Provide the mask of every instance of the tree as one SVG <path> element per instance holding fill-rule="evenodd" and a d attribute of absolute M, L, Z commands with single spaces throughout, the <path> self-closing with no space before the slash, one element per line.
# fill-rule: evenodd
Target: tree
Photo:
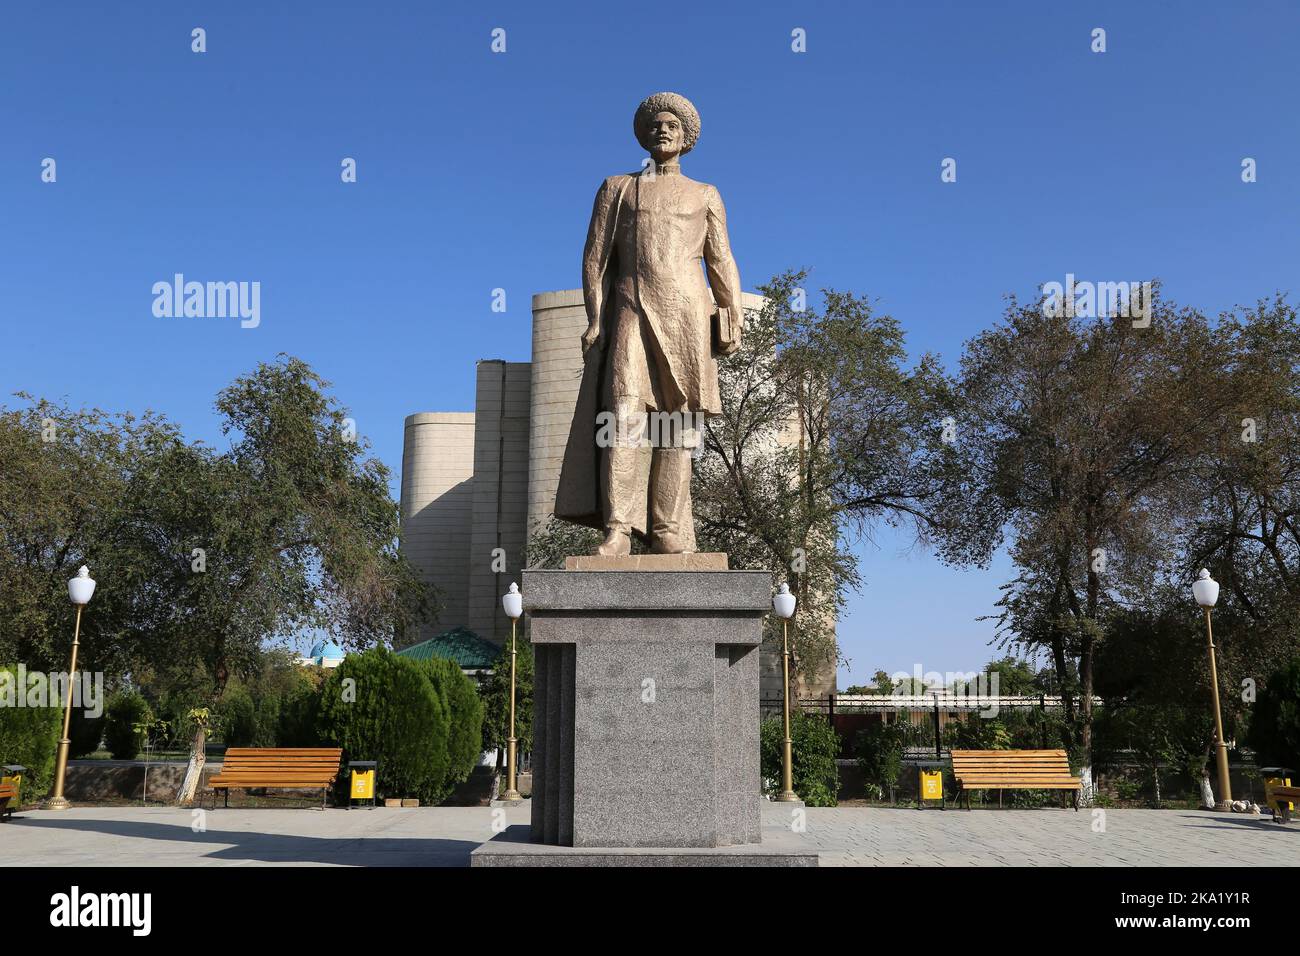
<path fill-rule="evenodd" d="M 1300 656 L 1281 667 L 1269 676 L 1251 716 L 1248 743 L 1256 755 L 1257 764 L 1300 768 Z"/>
<path fill-rule="evenodd" d="M 1002 658 L 990 662 L 984 670 L 989 677 L 984 681 L 983 693 L 993 693 L 992 675 L 997 674 L 996 694 L 1010 696 L 1029 695 L 1039 692 L 1037 675 L 1030 661 L 1005 654 Z"/>
<path fill-rule="evenodd" d="M 156 680 L 161 676 L 202 675 L 192 707 L 218 701 L 230 676 L 256 672 L 262 645 L 308 629 L 323 630 L 350 648 L 385 642 L 433 612 L 435 598 L 398 552 L 398 507 L 389 494 L 390 472 L 373 457 L 325 383 L 301 360 L 283 356 L 224 388 L 215 403 L 230 443 L 224 451 L 184 442 L 177 428 L 152 413 L 140 418 L 69 407 L 20 395 L 21 407 L 0 410 L 0 570 L 0 653 L 42 668 L 57 668 L 66 657 L 73 625 L 64 583 L 82 562 L 105 569 L 91 610 L 83 619 L 81 659 L 87 669 Z"/>
<path fill-rule="evenodd" d="M 19 407 L 0 409 L 0 567 L 0 660 L 23 661 L 30 669 L 51 670 L 66 668 L 73 630 L 73 610 L 67 598 L 66 582 L 82 563 L 114 570 L 111 578 L 103 576 L 90 611 L 83 616 L 79 663 L 85 670 L 124 674 L 141 655 L 135 652 L 156 633 L 168 630 L 168 562 L 160 561 L 152 527 L 137 523 L 148 502 L 135 499 L 148 494 L 161 462 L 184 450 L 177 429 L 157 416 L 112 415 L 97 409 L 76 409 L 19 392 Z"/>
<path fill-rule="evenodd" d="M 925 540 L 938 521 L 930 509 L 946 479 L 945 454 L 932 423 L 948 388 L 935 359 L 927 355 L 909 369 L 901 327 L 891 317 L 875 313 L 867 298 L 826 288 L 820 310 L 808 305 L 802 288 L 807 272 L 786 272 L 760 287 L 764 307 L 747 315 L 742 349 L 718 366 L 723 414 L 709 422 L 693 483 L 699 537 L 713 549 L 729 553 L 733 567 L 771 569 L 800 598 L 790 635 L 797 671 L 806 678 L 836 664 L 833 630 L 849 590 L 859 586 L 856 560 L 848 547 L 854 540 L 869 539 L 877 523 L 908 524 Z"/>
<path fill-rule="evenodd" d="M 1178 588 L 1155 586 L 1142 604 L 1115 612 L 1108 623 L 1106 639 L 1098 649 L 1096 690 L 1105 703 L 1105 723 L 1098 753 L 1116 763 L 1121 756 L 1136 756 L 1146 770 L 1159 801 L 1161 797 L 1160 766 L 1167 763 L 1185 772 L 1201 791 L 1202 805 L 1213 809 L 1214 803 L 1208 768 L 1214 745 L 1209 673 L 1202 619 Z M 1243 711 L 1238 695 L 1222 696 L 1225 729 L 1230 739 Z"/>
<path fill-rule="evenodd" d="M 978 555 L 1010 536 L 1009 550 L 1019 574 L 1005 586 L 1000 624 L 1005 639 L 1022 647 L 1046 647 L 1058 675 L 1068 675 L 1071 661 L 1077 663 L 1078 685 L 1060 684 L 1068 719 L 1067 742 L 1081 754 L 1086 797 L 1091 788 L 1092 709 L 1095 659 L 1110 613 L 1138 599 L 1151 585 L 1153 569 L 1169 566 L 1174 548 L 1168 532 L 1183 511 L 1181 489 L 1194 464 L 1226 427 L 1239 396 L 1239 384 L 1226 370 L 1224 354 L 1234 346 L 1229 333 L 1212 329 L 1201 315 L 1161 300 L 1155 286 L 1147 328 L 1115 315 L 1085 321 L 1068 310 L 1010 302 L 1003 322 L 969 341 L 963 356 L 953 438 L 966 480 L 950 504 L 960 554 Z"/>
<path fill-rule="evenodd" d="M 456 784 L 467 780 L 477 764 L 482 750 L 481 746 L 484 708 L 475 686 L 454 661 L 437 657 L 418 662 L 438 694 L 447 704 L 449 721 L 448 746 L 449 765 L 446 780 L 444 799 Z"/>

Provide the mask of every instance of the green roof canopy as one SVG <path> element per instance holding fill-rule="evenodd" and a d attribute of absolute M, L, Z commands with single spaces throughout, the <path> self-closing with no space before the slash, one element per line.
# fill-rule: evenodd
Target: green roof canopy
<path fill-rule="evenodd" d="M 396 654 L 418 660 L 424 660 L 435 657 L 452 660 L 463 669 L 471 670 L 490 669 L 499 657 L 500 651 L 498 647 L 467 628 L 458 626 L 429 639 L 402 649 Z"/>

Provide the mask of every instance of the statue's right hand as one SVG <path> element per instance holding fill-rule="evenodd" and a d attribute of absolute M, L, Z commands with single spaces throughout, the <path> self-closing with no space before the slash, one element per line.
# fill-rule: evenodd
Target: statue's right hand
<path fill-rule="evenodd" d="M 600 327 L 598 323 L 592 323 L 581 337 L 582 349 L 584 356 L 589 349 L 595 345 L 599 338 L 600 331 Z"/>

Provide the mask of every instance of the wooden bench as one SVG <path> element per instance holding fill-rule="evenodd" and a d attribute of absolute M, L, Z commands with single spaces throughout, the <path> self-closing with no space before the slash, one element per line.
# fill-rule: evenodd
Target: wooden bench
<path fill-rule="evenodd" d="M 1283 824 L 1290 822 L 1291 817 L 1290 804 L 1295 801 L 1300 801 L 1300 787 L 1272 787 L 1270 797 L 1273 804 L 1275 822 Z"/>
<path fill-rule="evenodd" d="M 216 790 L 225 790 L 225 807 L 232 789 L 320 789 L 324 809 L 327 793 L 338 775 L 342 754 L 341 748 L 229 748 L 225 754 L 221 771 L 210 778 L 208 785 L 213 791 L 213 809 L 216 805 Z"/>
<path fill-rule="evenodd" d="M 14 812 L 18 798 L 18 787 L 11 783 L 0 783 L 0 821 L 3 821 Z"/>
<path fill-rule="evenodd" d="M 1080 778 L 1071 775 L 1067 754 L 1065 750 L 952 750 L 951 754 L 953 770 L 959 788 L 957 800 L 964 794 L 966 798 L 966 807 L 970 809 L 970 790 L 999 790 L 999 805 L 1002 790 L 1020 789 L 1073 791 L 1075 811 L 1079 809 Z"/>

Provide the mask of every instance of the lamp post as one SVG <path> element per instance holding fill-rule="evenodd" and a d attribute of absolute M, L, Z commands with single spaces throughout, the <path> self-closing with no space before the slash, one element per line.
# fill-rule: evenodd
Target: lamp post
<path fill-rule="evenodd" d="M 66 810 L 70 804 L 63 795 L 66 769 L 70 746 L 70 723 L 79 641 L 80 622 L 83 610 L 93 595 L 97 583 L 90 577 L 88 568 L 83 565 L 76 576 L 68 581 L 69 598 L 76 608 L 76 614 L 70 666 L 68 676 L 63 731 L 57 747 L 56 766 L 53 795 L 46 804 L 46 808 L 52 810 Z"/>
<path fill-rule="evenodd" d="M 789 592 L 788 584 L 782 583 L 773 599 L 773 608 L 776 615 L 782 619 L 783 631 L 783 726 L 782 789 L 776 800 L 780 802 L 797 802 L 799 798 L 792 789 L 792 745 L 790 723 L 789 680 L 789 668 L 790 656 L 788 640 L 788 622 L 796 608 L 796 597 Z"/>
<path fill-rule="evenodd" d="M 502 597 L 503 608 L 512 621 L 511 648 L 510 717 L 507 756 L 507 789 L 502 799 L 508 801 L 518 801 L 522 799 L 516 787 L 517 761 L 517 739 L 515 735 L 516 657 L 516 623 L 522 612 L 522 598 L 517 583 L 512 583 L 508 593 Z"/>
<path fill-rule="evenodd" d="M 1227 810 L 1231 808 L 1232 798 L 1229 777 L 1227 747 L 1224 737 L 1220 706 L 1215 649 L 1212 635 L 1211 614 L 1219 594 L 1219 584 L 1212 579 L 1208 570 L 1202 569 L 1193 585 L 1194 598 L 1204 611 L 1207 633 L 1207 643 L 1216 737 L 1216 759 L 1219 787 L 1219 800 L 1216 804 L 1216 809 Z"/>

